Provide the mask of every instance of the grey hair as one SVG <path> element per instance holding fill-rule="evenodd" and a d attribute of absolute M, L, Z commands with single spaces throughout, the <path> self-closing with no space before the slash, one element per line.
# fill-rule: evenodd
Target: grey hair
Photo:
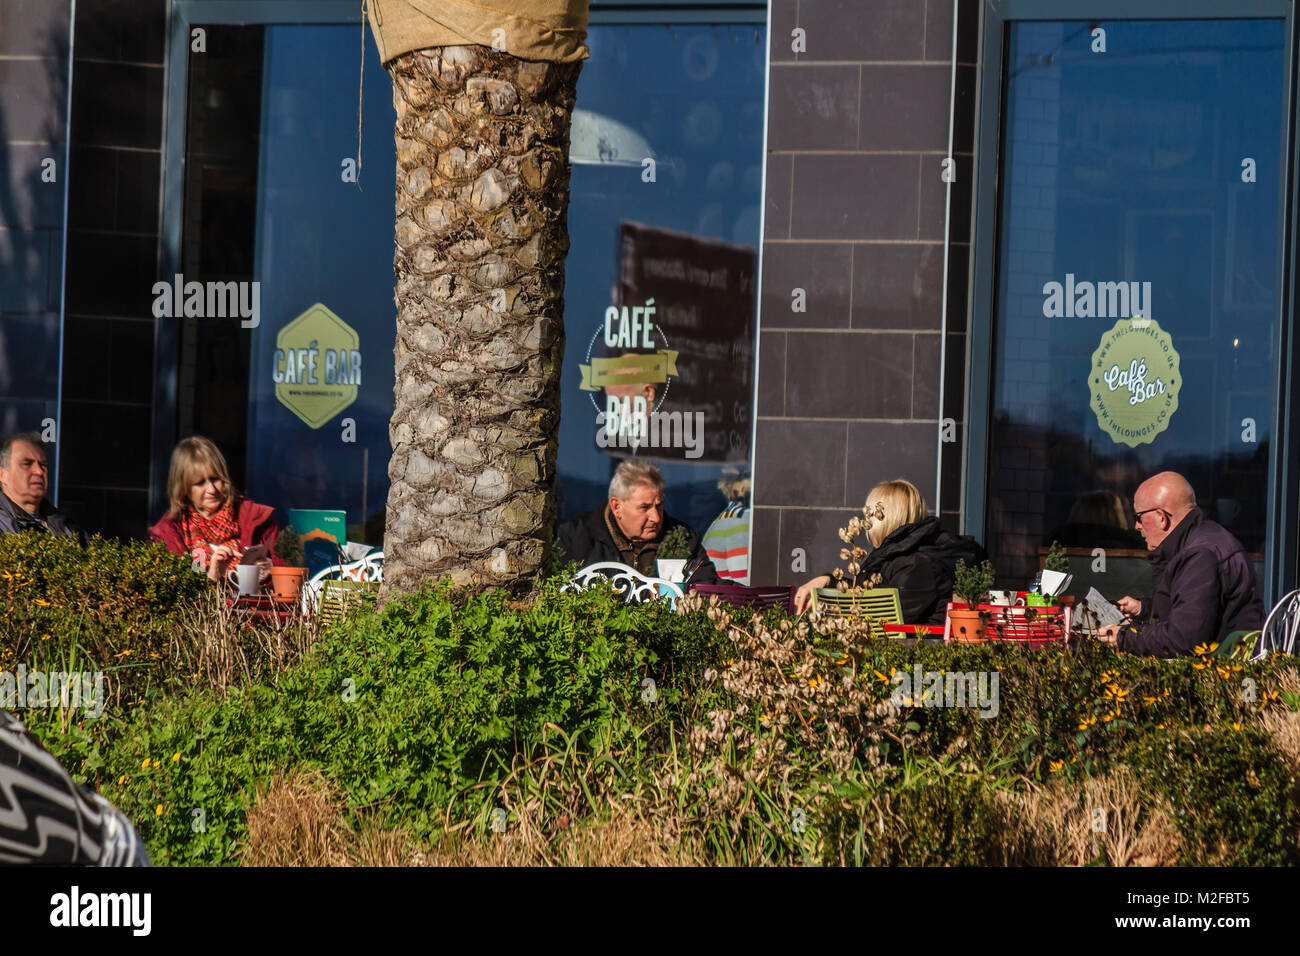
<path fill-rule="evenodd" d="M 33 432 L 15 433 L 7 437 L 0 446 L 0 468 L 9 469 L 11 462 L 12 447 L 17 443 L 22 442 L 30 444 L 44 452 L 43 441 L 39 433 Z"/>
<path fill-rule="evenodd" d="M 632 458 L 625 460 L 618 465 L 609 485 L 609 497 L 624 500 L 628 499 L 638 486 L 648 485 L 661 493 L 664 487 L 664 481 L 658 468 L 654 465 L 639 459 Z"/>

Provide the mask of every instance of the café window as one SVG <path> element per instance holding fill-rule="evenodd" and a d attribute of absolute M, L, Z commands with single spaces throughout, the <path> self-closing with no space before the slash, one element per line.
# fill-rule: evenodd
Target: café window
<path fill-rule="evenodd" d="M 566 334 L 558 472 L 561 520 L 595 508 L 605 500 L 610 478 L 619 461 L 632 455 L 654 462 L 664 474 L 666 511 L 703 532 L 727 504 L 718 480 L 749 472 L 757 254 L 761 198 L 765 30 L 761 24 L 592 26 L 588 40 L 592 52 L 581 73 L 573 125 L 571 193 L 568 220 L 571 245 L 566 267 L 565 314 Z"/>
<path fill-rule="evenodd" d="M 972 394 L 981 399 L 980 372 L 988 370 L 986 459 L 973 454 L 968 476 L 983 493 L 967 499 L 1004 582 L 1031 580 L 1046 546 L 1057 540 L 1071 549 L 1076 591 L 1092 583 L 1111 597 L 1140 591 L 1149 574 L 1144 541 L 1135 531 L 1131 497 L 1141 480 L 1163 470 L 1181 471 L 1193 484 L 1201 507 L 1242 541 L 1261 575 L 1272 534 L 1267 516 L 1270 447 L 1277 433 L 1274 396 L 1286 94 L 1286 20 L 1281 19 L 994 21 L 985 26 L 1000 31 L 985 53 L 1001 44 L 1002 98 L 995 194 L 985 176 L 980 212 L 990 240 L 976 266 L 976 328 L 985 322 L 987 355 L 972 352 Z"/>
<path fill-rule="evenodd" d="M 368 36 L 360 120 L 363 167 L 348 169 L 358 150 L 358 27 L 331 23 L 216 24 L 205 22 L 207 50 L 188 59 L 184 133 L 185 153 L 176 272 L 218 282 L 258 283 L 258 318 L 176 319 L 175 398 L 164 385 L 159 403 L 176 423 L 160 444 L 170 447 L 175 434 L 206 433 L 225 450 L 240 486 L 254 499 L 281 508 L 345 510 L 349 538 L 380 543 L 384 520 L 393 382 L 393 89 Z M 702 10 L 680 25 L 644 11 L 636 15 L 661 22 L 591 23 L 572 124 L 565 304 L 566 347 L 557 474 L 562 520 L 601 503 L 618 460 L 633 453 L 658 463 L 666 476 L 668 511 L 703 531 L 727 503 L 716 485 L 726 469 L 748 471 L 750 448 L 756 267 L 761 187 L 765 31 L 761 22 L 710 23 Z M 629 413 L 604 434 L 597 419 L 615 405 Z M 630 431 L 642 411 L 648 429 Z M 301 364 L 315 354 L 319 368 Z"/>

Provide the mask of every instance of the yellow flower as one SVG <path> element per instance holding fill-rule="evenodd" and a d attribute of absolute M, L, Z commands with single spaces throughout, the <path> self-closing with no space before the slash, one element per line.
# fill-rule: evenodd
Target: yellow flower
<path fill-rule="evenodd" d="M 124 784 L 128 779 L 127 775 L 123 774 L 119 778 L 117 782 L 119 786 Z"/>
<path fill-rule="evenodd" d="M 1050 772 L 1054 773 L 1058 772 L 1064 767 L 1064 760 L 1052 760 L 1049 766 Z"/>
<path fill-rule="evenodd" d="M 1235 730 L 1239 731 L 1244 729 L 1244 726 L 1240 723 L 1234 721 L 1231 726 Z"/>
<path fill-rule="evenodd" d="M 150 758 L 146 757 L 142 762 L 141 769 L 147 769 L 150 765 Z"/>
<path fill-rule="evenodd" d="M 1083 719 L 1078 726 L 1078 730 L 1085 730 L 1096 723 L 1097 719 L 1094 715 Z"/>
<path fill-rule="evenodd" d="M 160 817 L 163 813 L 163 804 L 158 804 L 156 808 L 156 815 Z"/>
<path fill-rule="evenodd" d="M 115 655 L 114 654 L 115 658 L 121 658 L 129 655 L 133 653 L 132 649 L 127 649 Z"/>
<path fill-rule="evenodd" d="M 1122 701 L 1127 695 L 1128 691 L 1113 684 L 1106 687 L 1107 693 L 1118 701 Z"/>
<path fill-rule="evenodd" d="M 179 751 L 174 754 L 172 758 L 172 762 L 178 762 L 181 755 Z"/>
<path fill-rule="evenodd" d="M 34 603 L 40 606 L 47 607 L 53 606 L 52 603 L 43 599 L 35 599 Z"/>
<path fill-rule="evenodd" d="M 1101 676 L 1101 681 L 1104 683 L 1111 683 L 1117 680 L 1120 676 L 1118 671 L 1112 670 L 1107 670 Z"/>

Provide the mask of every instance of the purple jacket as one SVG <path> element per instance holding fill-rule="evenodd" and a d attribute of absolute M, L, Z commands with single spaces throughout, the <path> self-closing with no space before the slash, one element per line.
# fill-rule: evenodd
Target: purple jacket
<path fill-rule="evenodd" d="M 1242 544 L 1222 526 L 1205 518 L 1203 510 L 1194 507 L 1149 556 L 1153 568 L 1154 596 L 1143 608 L 1144 624 L 1122 628 L 1118 637 L 1118 647 L 1123 651 L 1167 657 L 1192 653 L 1196 645 L 1220 642 L 1233 631 L 1261 629 L 1265 614 L 1257 589 L 1255 574 Z"/>

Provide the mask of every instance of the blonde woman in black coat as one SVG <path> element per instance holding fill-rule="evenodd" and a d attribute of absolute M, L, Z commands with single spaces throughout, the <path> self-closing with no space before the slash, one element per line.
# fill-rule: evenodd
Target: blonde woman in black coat
<path fill-rule="evenodd" d="M 911 624 L 942 624 L 952 595 L 955 566 L 960 559 L 970 565 L 987 559 L 986 551 L 971 537 L 954 535 L 942 529 L 937 517 L 928 517 L 925 503 L 918 489 L 909 481 L 899 479 L 878 484 L 867 496 L 866 506 L 872 522 L 869 535 L 873 548 L 863 561 L 859 581 L 878 574 L 882 577 L 878 586 L 899 588 L 904 622 Z M 795 600 L 796 612 L 809 609 L 813 589 L 831 586 L 832 574 L 824 574 L 810 580 L 798 589 Z"/>

